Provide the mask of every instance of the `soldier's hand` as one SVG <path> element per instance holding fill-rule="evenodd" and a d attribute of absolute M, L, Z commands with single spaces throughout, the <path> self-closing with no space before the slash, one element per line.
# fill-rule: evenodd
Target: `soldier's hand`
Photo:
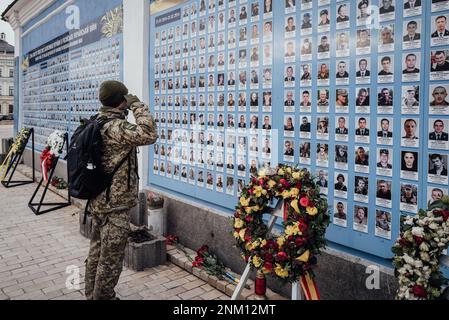
<path fill-rule="evenodd" d="M 138 97 L 134 95 L 128 94 L 129 95 L 125 95 L 124 97 L 127 103 L 127 107 L 130 108 L 132 104 L 136 102 L 140 102 L 139 98 Z"/>

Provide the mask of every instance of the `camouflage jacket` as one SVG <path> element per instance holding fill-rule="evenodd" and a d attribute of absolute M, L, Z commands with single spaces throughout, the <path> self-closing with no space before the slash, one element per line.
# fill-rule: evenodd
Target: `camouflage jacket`
<path fill-rule="evenodd" d="M 91 213 L 96 214 L 101 214 L 127 210 L 137 205 L 138 189 L 137 162 L 137 146 L 153 144 L 158 139 L 156 123 L 150 114 L 148 106 L 141 102 L 137 102 L 132 104 L 130 108 L 132 111 L 136 120 L 136 124 L 131 124 L 126 120 L 124 111 L 115 108 L 107 107 L 100 108 L 100 117 L 114 118 L 114 120 L 107 122 L 101 130 L 104 148 L 102 161 L 106 172 L 112 172 L 117 165 L 131 152 L 130 157 L 121 166 L 115 174 L 110 188 L 108 200 L 107 189 L 91 201 L 88 208 Z M 130 180 L 128 186 L 128 171 Z"/>

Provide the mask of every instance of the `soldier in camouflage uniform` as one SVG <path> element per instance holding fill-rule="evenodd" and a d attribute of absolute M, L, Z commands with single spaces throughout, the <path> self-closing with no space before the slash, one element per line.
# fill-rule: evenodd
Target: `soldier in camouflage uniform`
<path fill-rule="evenodd" d="M 93 216 L 93 230 L 89 253 L 86 263 L 85 286 L 85 292 L 87 300 L 116 300 L 114 289 L 119 279 L 123 267 L 124 251 L 130 229 L 130 221 L 129 210 L 137 204 L 138 190 L 137 159 L 137 146 L 153 144 L 157 139 L 157 129 L 153 118 L 150 114 L 148 106 L 141 102 L 136 96 L 128 95 L 128 90 L 123 84 L 117 81 L 104 81 L 100 87 L 99 98 L 102 104 L 100 111 L 100 117 L 114 118 L 106 123 L 101 130 L 104 147 L 102 162 L 106 171 L 111 172 L 123 159 L 127 158 L 115 174 L 110 188 L 91 200 L 88 209 Z M 136 124 L 129 123 L 126 119 L 127 109 L 132 111 L 136 120 Z"/>

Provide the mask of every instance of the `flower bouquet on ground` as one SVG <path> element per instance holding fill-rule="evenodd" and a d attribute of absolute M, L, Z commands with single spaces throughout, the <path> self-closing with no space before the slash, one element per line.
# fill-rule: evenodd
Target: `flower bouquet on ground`
<path fill-rule="evenodd" d="M 395 275 L 398 279 L 399 283 L 399 288 L 397 292 L 396 298 L 402 300 L 424 300 L 447 299 L 448 289 L 442 289 L 449 282 L 443 276 L 439 268 L 439 260 L 449 243 L 449 196 L 444 196 L 442 199 L 435 202 L 426 210 L 420 210 L 416 216 L 405 216 L 401 217 L 401 231 L 399 236 L 392 248 L 392 251 L 395 255 L 393 261 L 395 268 Z"/>

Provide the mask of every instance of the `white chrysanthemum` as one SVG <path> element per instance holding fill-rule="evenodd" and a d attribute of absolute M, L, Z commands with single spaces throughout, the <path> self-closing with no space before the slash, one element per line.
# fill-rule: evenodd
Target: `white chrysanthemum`
<path fill-rule="evenodd" d="M 424 229 L 421 227 L 413 227 L 411 233 L 412 231 L 412 235 L 420 237 L 423 237 L 424 233 Z"/>

